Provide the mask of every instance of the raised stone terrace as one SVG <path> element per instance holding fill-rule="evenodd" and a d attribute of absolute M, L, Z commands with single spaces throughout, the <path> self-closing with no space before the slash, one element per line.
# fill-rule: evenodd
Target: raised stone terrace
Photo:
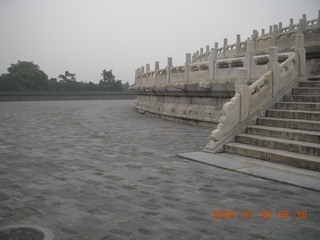
<path fill-rule="evenodd" d="M 99 101 L 5 102 L 0 102 L 0 229 L 15 225 L 24 225 L 42 227 L 52 231 L 56 240 L 156 239 L 165 240 L 257 239 L 304 239 L 319 239 L 320 231 L 320 192 L 238 173 L 180 158 L 175 155 L 188 151 L 199 151 L 207 142 L 211 129 L 171 122 L 136 113 L 132 109 L 133 100 L 110 100 Z M 212 219 L 215 211 L 236 211 L 237 219 Z M 271 211 L 272 217 L 261 219 L 261 211 Z M 307 217 L 298 219 L 297 211 L 307 211 Z M 289 211 L 290 215 L 289 219 L 283 218 L 283 211 Z M 254 210 L 252 218 L 247 214 Z"/>
<path fill-rule="evenodd" d="M 285 28 L 281 22 L 270 27 L 267 34 L 263 28 L 260 33 L 254 29 L 252 36 L 243 42 L 239 34 L 235 44 L 228 44 L 228 39 L 224 39 L 224 44 L 220 48 L 216 42 L 213 48 L 206 46 L 206 51 L 202 48 L 194 54 L 186 54 L 186 61 L 184 65 L 173 66 L 173 58 L 168 58 L 167 68 L 159 69 L 159 62 L 155 62 L 155 71 L 150 71 L 150 64 L 146 64 L 146 73 L 144 66 L 136 70 L 135 85 L 131 87 L 137 94 L 134 106 L 137 111 L 143 113 L 149 113 L 169 119 L 214 127 L 209 142 L 203 150 L 210 153 L 226 152 L 290 165 L 317 171 L 320 171 L 319 116 L 319 104 L 320 90 L 319 86 L 320 64 L 320 10 L 317 18 L 308 20 L 306 14 L 295 24 L 292 18 Z M 267 127 L 268 134 L 265 129 L 251 134 L 250 132 L 254 124 Z"/>
<path fill-rule="evenodd" d="M 285 26 L 280 22 L 269 27 L 269 32 L 262 28 L 260 32 L 255 29 L 250 37 L 243 39 L 238 33 L 235 44 L 225 38 L 221 47 L 217 42 L 210 46 L 208 45 L 193 53 L 187 53 L 185 63 L 176 63 L 170 56 L 164 67 L 160 67 L 160 63 L 156 61 L 153 69 L 147 64 L 138 68 L 135 73 L 135 83 L 131 88 L 137 95 L 134 105 L 136 110 L 143 113 L 148 113 L 170 119 L 215 127 L 216 128 L 219 123 L 223 106 L 234 95 L 238 69 L 242 67 L 248 69 L 246 85 L 252 84 L 270 70 L 269 65 L 270 48 L 277 47 L 278 54 L 276 62 L 283 63 L 291 57 L 296 48 L 296 36 L 301 35 L 305 42 L 299 47 L 305 49 L 307 54 L 306 75 L 320 74 L 320 40 L 320 10 L 317 19 L 308 19 L 304 13 L 299 20 L 290 19 L 289 25 Z"/>

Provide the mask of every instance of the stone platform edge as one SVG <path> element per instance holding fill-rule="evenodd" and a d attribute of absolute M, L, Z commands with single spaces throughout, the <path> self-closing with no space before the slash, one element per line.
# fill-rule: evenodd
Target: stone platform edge
<path fill-rule="evenodd" d="M 191 152 L 187 153 L 176 154 L 177 156 L 193 161 L 224 169 L 241 173 L 261 178 L 279 182 L 288 184 L 320 192 L 320 172 L 315 171 L 296 168 L 289 166 L 261 160 L 229 154 L 225 153 L 215 154 L 203 152 Z"/>

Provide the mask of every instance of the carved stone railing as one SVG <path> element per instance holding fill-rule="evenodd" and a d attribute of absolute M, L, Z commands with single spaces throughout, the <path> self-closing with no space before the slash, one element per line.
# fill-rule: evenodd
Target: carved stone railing
<path fill-rule="evenodd" d="M 248 42 L 248 49 L 246 55 L 243 57 L 223 59 L 216 60 L 214 57 L 217 50 L 212 48 L 212 54 L 210 54 L 209 61 L 198 63 L 192 63 L 188 62 L 188 56 L 187 54 L 186 65 L 172 66 L 172 59 L 168 58 L 168 67 L 152 71 L 149 71 L 149 64 L 146 68 L 148 72 L 144 72 L 144 67 L 141 67 L 142 74 L 139 74 L 137 84 L 130 88 L 133 90 L 156 89 L 162 86 L 162 88 L 176 86 L 179 88 L 183 85 L 197 84 L 202 86 L 204 82 L 208 84 L 219 83 L 234 83 L 237 79 L 237 69 L 240 67 L 244 67 L 248 69 L 248 82 L 250 83 L 256 81 L 268 68 L 269 59 L 267 55 L 252 56 L 250 50 L 253 46 L 253 42 Z M 282 62 L 289 57 L 293 53 L 289 52 L 290 53 L 280 53 L 277 61 Z"/>
<path fill-rule="evenodd" d="M 301 34 L 297 34 L 295 52 L 281 64 L 278 61 L 278 47 L 271 47 L 269 50 L 269 56 L 268 71 L 264 74 L 256 81 L 249 86 L 247 85 L 248 79 L 248 70 L 245 68 L 238 68 L 238 78 L 236 84 L 236 89 L 235 96 L 228 102 L 223 105 L 221 117 L 216 129 L 211 134 L 211 140 L 204 150 L 208 152 L 218 152 L 223 151 L 224 144 L 230 141 L 233 141 L 235 134 L 236 134 L 254 121 L 264 111 L 258 111 L 268 103 L 280 95 L 289 86 L 293 85 L 299 81 L 304 81 L 306 78 L 306 74 L 304 41 L 304 36 Z"/>
<path fill-rule="evenodd" d="M 150 72 L 150 63 L 136 70 L 136 78 L 132 91 L 140 87 L 138 86 L 165 84 L 180 82 L 200 82 L 204 81 L 225 82 L 236 81 L 237 67 L 244 67 L 248 69 L 249 82 L 253 82 L 259 78 L 266 69 L 266 62 L 263 63 L 263 59 L 260 55 L 265 55 L 264 57 L 266 60 L 270 46 L 278 47 L 278 52 L 292 52 L 295 45 L 295 35 L 300 34 L 304 34 L 304 47 L 310 47 L 315 45 L 319 46 L 320 30 L 320 10 L 316 19 L 307 20 L 307 16 L 304 14 L 298 23 L 294 24 L 293 19 L 290 19 L 290 23 L 287 27 L 282 26 L 282 21 L 278 24 L 269 27 L 269 31 L 267 34 L 263 28 L 260 34 L 254 29 L 250 39 L 242 42 L 239 33 L 236 38 L 236 43 L 228 44 L 228 39 L 224 38 L 223 46 L 219 47 L 217 41 L 211 51 L 208 44 L 205 49 L 201 48 L 193 54 L 187 54 L 185 65 L 172 66 L 172 58 L 168 58 L 168 63 L 166 67 L 161 69 L 159 67 L 159 62 L 155 62 L 155 69 Z M 256 61 L 261 58 L 262 62 Z"/>
<path fill-rule="evenodd" d="M 192 123 L 210 126 L 217 129 L 210 144 L 205 148 L 209 151 L 215 151 L 223 146 L 223 142 L 228 141 L 233 133 L 252 120 L 256 113 L 261 112 L 267 102 L 273 101 L 283 91 L 299 77 L 301 79 L 305 78 L 306 65 L 304 47 L 310 47 L 309 51 L 314 55 L 318 49 L 312 46 L 320 47 L 320 12 L 317 19 L 307 20 L 305 15 L 296 25 L 291 18 L 289 26 L 283 27 L 281 23 L 271 26 L 267 34 L 263 29 L 260 35 L 255 29 L 250 39 L 243 41 L 238 34 L 235 44 L 229 44 L 228 39 L 224 39 L 222 48 L 215 43 L 213 49 L 208 46 L 193 54 L 188 53 L 184 64 L 173 65 L 173 59 L 169 58 L 166 66 L 160 68 L 159 62 L 155 62 L 155 68 L 150 70 L 150 64 L 137 68 L 135 76 L 135 83 L 131 88 L 136 94 L 134 105 L 135 110 L 142 113 L 150 113 L 154 115 L 179 121 L 188 121 L 192 119 Z M 308 73 L 318 68 L 318 62 L 313 59 L 308 64 Z M 295 36 L 304 36 L 304 40 L 299 46 L 295 44 Z M 237 71 L 240 67 L 247 70 Z M 238 74 L 243 75 L 241 79 Z"/>

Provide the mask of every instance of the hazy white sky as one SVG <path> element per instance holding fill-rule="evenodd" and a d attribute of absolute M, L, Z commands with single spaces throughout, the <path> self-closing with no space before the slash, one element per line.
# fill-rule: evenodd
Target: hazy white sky
<path fill-rule="evenodd" d="M 269 25 L 278 24 L 281 20 L 284 26 L 288 26 L 290 17 L 297 23 L 303 14 L 307 14 L 307 19 L 317 18 L 320 7 L 320 0 L 172 0 L 0 0 L 0 74 L 4 73 L 11 64 L 19 61 L 32 61 L 48 74 L 49 78 L 56 77 L 65 71 L 75 73 L 78 81 L 89 81 L 98 82 L 103 69 L 112 69 L 116 77 L 124 82 L 128 81 L 133 84 L 135 69 L 149 62 L 153 70 L 155 61 L 160 61 L 160 67 L 165 67 L 168 57 L 173 57 L 173 65 L 184 65 L 186 53 L 193 53 L 206 45 L 212 47 L 215 41 L 221 46 L 224 38 L 228 38 L 230 43 L 234 43 L 236 34 L 241 34 L 242 41 L 251 36 L 253 29 L 257 29 L 260 34 L 262 28 L 269 29 Z"/>

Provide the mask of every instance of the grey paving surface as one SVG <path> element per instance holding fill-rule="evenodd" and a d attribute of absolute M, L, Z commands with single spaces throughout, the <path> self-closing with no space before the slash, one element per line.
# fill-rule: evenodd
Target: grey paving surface
<path fill-rule="evenodd" d="M 117 101 L 104 101 L 34 102 L 14 102 L 0 103 L 0 227 L 17 224 L 38 225 L 52 230 L 56 239 L 78 240 L 89 239 L 204 239 L 320 239 L 320 192 L 313 191 L 218 168 L 180 158 L 176 154 L 186 152 L 199 151 L 207 142 L 211 129 L 196 127 L 152 118 L 132 112 L 132 102 L 127 100 Z M 238 217 L 234 219 L 211 219 L 215 210 L 236 211 Z M 278 219 L 277 214 L 279 210 L 290 211 L 291 219 Z M 308 219 L 295 219 L 296 211 L 308 212 Z M 242 219 L 241 212 L 254 211 L 253 219 Z M 261 211 L 268 211 L 274 213 L 270 219 L 260 219 Z"/>

